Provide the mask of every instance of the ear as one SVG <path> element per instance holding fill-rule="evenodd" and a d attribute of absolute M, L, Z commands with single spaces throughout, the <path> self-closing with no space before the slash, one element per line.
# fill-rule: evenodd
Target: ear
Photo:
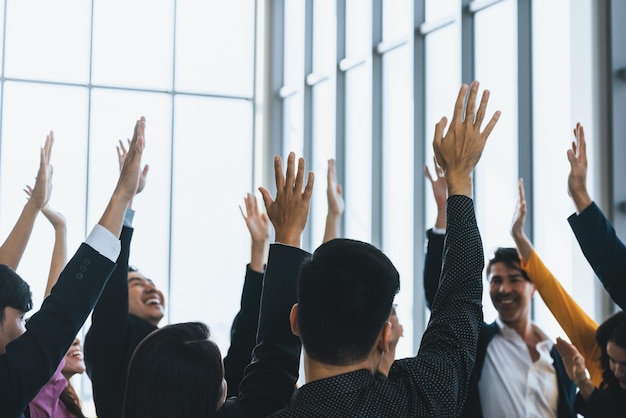
<path fill-rule="evenodd" d="M 297 303 L 293 305 L 293 306 L 290 313 L 290 318 L 291 330 L 293 334 L 299 337 L 300 335 L 299 331 L 298 318 L 298 305 Z"/>
<path fill-rule="evenodd" d="M 377 343 L 378 349 L 382 352 L 388 352 L 390 344 L 391 338 L 391 323 L 388 321 L 386 321 L 379 335 L 378 340 L 378 345 Z"/>

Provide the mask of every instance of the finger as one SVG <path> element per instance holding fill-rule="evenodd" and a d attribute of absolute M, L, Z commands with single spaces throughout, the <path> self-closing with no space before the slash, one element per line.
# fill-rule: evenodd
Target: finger
<path fill-rule="evenodd" d="M 247 193 L 244 199 L 246 210 L 246 216 L 248 217 L 250 216 L 252 211 L 251 204 L 250 193 Z"/>
<path fill-rule="evenodd" d="M 290 152 L 288 156 L 286 172 L 285 177 L 285 186 L 287 191 L 292 191 L 294 186 L 296 173 L 295 162 L 295 152 Z"/>
<path fill-rule="evenodd" d="M 342 186 L 339 184 L 336 185 L 336 190 L 338 195 L 342 195 Z"/>
<path fill-rule="evenodd" d="M 251 201 L 252 206 L 252 210 L 255 215 L 258 215 L 259 211 L 258 206 L 257 199 L 255 195 L 251 195 L 252 199 L 251 197 L 252 203 Z"/>
<path fill-rule="evenodd" d="M 447 118 L 444 116 L 435 126 L 435 130 L 433 144 L 434 156 L 442 170 L 445 170 L 445 161 L 444 161 L 440 151 L 441 142 L 443 141 L 443 133 L 445 128 L 447 124 Z"/>
<path fill-rule="evenodd" d="M 452 125 L 462 120 L 463 111 L 464 107 L 464 100 L 467 93 L 468 88 L 467 84 L 462 84 L 457 97 L 455 104 L 453 116 L 451 123 Z"/>
<path fill-rule="evenodd" d="M 580 127 L 579 132 L 578 155 L 582 157 L 586 160 L 586 142 L 585 138 L 584 129 L 581 125 Z"/>
<path fill-rule="evenodd" d="M 298 160 L 298 162 L 297 173 L 295 181 L 295 190 L 299 193 L 301 192 L 303 187 L 304 181 L 305 164 L 305 159 L 301 157 Z"/>
<path fill-rule="evenodd" d="M 147 177 L 149 169 L 149 165 L 145 164 L 147 165 L 144 165 L 144 167 L 142 171 L 142 175 L 143 177 Z"/>
<path fill-rule="evenodd" d="M 479 85 L 479 81 L 473 81 L 470 86 L 469 96 L 467 102 L 466 107 L 465 118 L 464 122 L 468 125 L 472 125 L 474 122 L 474 115 L 476 98 Z"/>
<path fill-rule="evenodd" d="M 485 140 L 488 138 L 499 119 L 501 115 L 501 111 L 496 111 L 482 133 L 483 140 Z"/>
<path fill-rule="evenodd" d="M 523 182 L 523 178 L 520 178 L 518 183 L 519 195 L 519 199 L 520 203 L 525 202 L 525 192 Z"/>
<path fill-rule="evenodd" d="M 439 177 L 443 177 L 443 170 L 439 164 L 438 164 L 437 160 L 434 155 L 433 158 L 433 160 L 436 172 L 436 173 L 438 176 Z"/>
<path fill-rule="evenodd" d="M 46 153 L 47 159 L 47 163 L 49 163 L 51 158 L 52 147 L 54 143 L 54 132 L 51 130 L 49 134 L 50 141 L 47 141 Z"/>
<path fill-rule="evenodd" d="M 122 140 L 118 140 L 119 145 L 118 147 L 118 151 L 121 151 L 124 156 L 127 152 L 127 150 Z M 129 143 L 129 148 L 130 146 L 130 141 Z"/>
<path fill-rule="evenodd" d="M 282 169 L 282 161 L 280 157 L 281 156 L 275 156 L 274 161 L 275 183 L 276 184 L 277 194 L 282 193 L 283 190 L 285 186 L 285 180 Z"/>
<path fill-rule="evenodd" d="M 259 187 L 258 189 L 262 196 L 266 210 L 267 211 L 269 211 L 270 206 L 271 207 L 274 202 L 269 191 L 263 187 Z"/>
<path fill-rule="evenodd" d="M 490 91 L 489 90 L 485 90 L 482 95 L 481 101 L 476 115 L 475 122 L 475 124 L 479 129 L 482 124 L 484 117 L 486 113 L 486 110 L 490 95 Z"/>
<path fill-rule="evenodd" d="M 314 182 L 314 175 L 313 171 L 308 173 L 307 183 L 304 190 L 303 195 L 303 199 L 307 202 L 309 202 L 311 198 L 313 190 Z"/>

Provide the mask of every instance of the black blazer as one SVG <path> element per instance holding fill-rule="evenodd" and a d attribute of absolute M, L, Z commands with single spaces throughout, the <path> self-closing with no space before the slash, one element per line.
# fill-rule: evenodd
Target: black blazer
<path fill-rule="evenodd" d="M 5 354 L 0 355 L 0 417 L 13 418 L 21 415 L 42 386 L 46 384 L 57 368 L 97 301 L 113 269 L 115 264 L 88 245 L 83 243 L 64 269 L 51 293 L 44 301 L 40 309 L 28 320 L 26 333 L 7 345 Z"/>

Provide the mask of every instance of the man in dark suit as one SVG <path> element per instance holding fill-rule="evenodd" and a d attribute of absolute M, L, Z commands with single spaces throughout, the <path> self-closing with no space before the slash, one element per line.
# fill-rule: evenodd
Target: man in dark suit
<path fill-rule="evenodd" d="M 473 367 L 479 327 L 482 320 L 481 298 L 482 292 L 481 274 L 484 261 L 481 241 L 474 214 L 471 173 L 479 159 L 487 138 L 499 118 L 499 111 L 492 117 L 484 131 L 480 131 L 488 100 L 488 92 L 484 93 L 474 119 L 478 82 L 471 85 L 466 109 L 464 102 L 469 86 L 463 85 L 459 91 L 450 127 L 444 137 L 447 121 L 444 117 L 435 127 L 434 150 L 449 182 L 451 195 L 448 201 L 448 235 L 442 281 L 433 305 L 433 314 L 416 357 L 394 361 L 387 378 L 376 370 L 381 358 L 389 354 L 391 327 L 388 321 L 394 297 L 399 289 L 399 274 L 391 262 L 381 251 L 369 244 L 349 239 L 334 239 L 320 246 L 303 266 L 298 279 L 298 298 L 290 316 L 292 330 L 303 342 L 306 382 L 296 393 L 293 405 L 278 412 L 277 417 L 345 416 L 444 417 L 457 416 L 463 405 L 470 373 Z M 255 348 L 254 357 L 260 363 L 271 362 L 273 357 L 265 355 L 262 342 Z M 473 117 L 462 118 L 466 111 Z"/>
<path fill-rule="evenodd" d="M 24 312 L 32 307 L 28 285 L 8 266 L 0 267 L 0 301 L 12 297 L 4 292 L 6 288 L 17 289 L 23 303 L 16 307 L 10 302 L 2 306 L 2 318 L 0 324 L 0 417 L 13 418 L 23 416 L 29 402 L 52 376 L 96 302 L 111 272 L 120 249 L 119 238 L 125 211 L 135 193 L 137 187 L 144 143 L 145 120 L 143 116 L 136 124 L 128 155 L 120 174 L 119 180 L 108 205 L 98 223 L 63 270 L 49 297 L 45 299 L 40 310 L 30 318 L 25 328 L 24 323 Z M 52 170 L 47 168 L 49 176 Z"/>

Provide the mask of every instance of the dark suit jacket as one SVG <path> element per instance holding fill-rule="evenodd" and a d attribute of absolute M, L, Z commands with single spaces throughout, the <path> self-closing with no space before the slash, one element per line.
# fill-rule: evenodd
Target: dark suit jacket
<path fill-rule="evenodd" d="M 115 269 L 100 298 L 93 312 L 91 326 L 85 338 L 84 349 L 87 373 L 91 379 L 96 410 L 98 418 L 119 418 L 122 414 L 122 406 L 125 389 L 127 369 L 134 349 L 144 337 L 157 328 L 146 321 L 128 313 L 129 308 L 128 295 L 128 267 L 130 247 L 133 232 L 133 228 L 124 226 L 121 235 L 121 250 Z"/>
<path fill-rule="evenodd" d="M 478 345 L 476 363 L 471 378 L 468 397 L 461 416 L 469 418 L 482 418 L 482 410 L 479 393 L 479 383 L 488 345 L 500 329 L 494 321 L 492 324 L 483 323 L 478 340 Z M 438 287 L 444 244 L 444 236 L 428 230 L 427 235 L 428 243 L 424 266 L 424 286 L 427 306 L 430 306 Z M 559 394 L 557 408 L 557 414 L 558 418 L 575 417 L 573 406 L 575 397 L 576 387 L 568 376 L 561 358 L 554 346 L 550 353 L 554 361 L 554 366 L 557 376 L 557 381 Z"/>
<path fill-rule="evenodd" d="M 587 260 L 613 300 L 622 310 L 626 309 L 626 246 L 617 236 L 614 228 L 596 204 L 592 204 L 578 215 L 573 214 L 567 219 Z"/>
<path fill-rule="evenodd" d="M 263 283 L 256 346 L 253 351 L 252 360 L 245 370 L 238 396 L 228 398 L 216 416 L 221 418 L 240 417 L 265 417 L 290 404 L 298 377 L 301 347 L 300 339 L 292 334 L 289 317 L 292 306 L 296 302 L 297 278 L 301 265 L 310 254 L 297 248 L 279 244 L 271 244 Z"/>
<path fill-rule="evenodd" d="M 0 417 L 14 418 L 22 414 L 41 387 L 47 383 L 57 368 L 94 306 L 115 264 L 86 244 L 82 244 L 62 272 L 50 295 L 44 301 L 40 310 L 29 319 L 26 333 L 7 345 L 5 354 L 0 355 Z"/>
<path fill-rule="evenodd" d="M 225 379 L 227 383 L 228 387 L 227 397 L 236 396 L 239 392 L 239 387 L 244 375 L 245 368 L 251 361 L 252 351 L 256 344 L 256 336 L 258 323 L 262 289 L 263 289 L 263 277 L 264 273 L 257 272 L 251 269 L 249 265 L 246 268 L 246 273 L 241 297 L 240 308 L 233 321 L 231 328 L 231 342 L 226 356 L 223 361 L 224 365 Z"/>

